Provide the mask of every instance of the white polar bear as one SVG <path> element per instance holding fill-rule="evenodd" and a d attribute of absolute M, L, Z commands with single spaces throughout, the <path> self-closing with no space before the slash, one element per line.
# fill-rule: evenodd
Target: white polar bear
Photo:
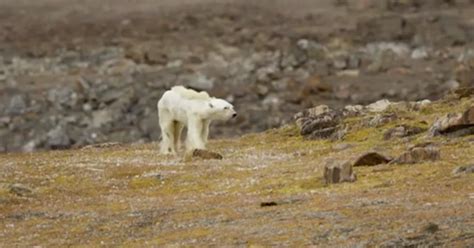
<path fill-rule="evenodd" d="M 208 140 L 210 121 L 217 120 L 225 121 L 238 116 L 232 104 L 222 99 L 211 97 L 204 91 L 199 92 L 180 86 L 175 86 L 165 92 L 157 104 L 159 123 L 161 130 L 162 141 L 160 147 L 161 154 L 171 154 L 175 155 L 180 146 L 181 134 L 184 127 L 187 125 L 186 150 L 191 151 L 195 149 L 204 149 Z"/>

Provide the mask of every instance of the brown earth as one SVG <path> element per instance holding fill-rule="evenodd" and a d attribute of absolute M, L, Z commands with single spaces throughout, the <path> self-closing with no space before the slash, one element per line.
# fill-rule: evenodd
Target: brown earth
<path fill-rule="evenodd" d="M 42 0 L 33 2 L 8 0 L 0 2 L 0 151 L 48 149 L 65 148 L 103 142 L 148 142 L 159 138 L 155 105 L 162 93 L 172 85 L 185 84 L 231 101 L 240 114 L 238 119 L 229 124 L 218 124 L 212 131 L 212 137 L 227 137 L 265 130 L 290 122 L 293 114 L 304 108 L 324 103 L 338 107 L 348 104 L 366 104 L 380 99 L 403 100 L 438 99 L 453 89 L 474 84 L 474 4 L 468 0 L 439 0 L 427 2 L 413 0 L 299 1 L 178 1 L 91 1 Z"/>
<path fill-rule="evenodd" d="M 473 168 L 474 140 L 472 135 L 454 138 L 442 136 L 431 137 L 425 132 L 407 137 L 388 140 L 384 139 L 385 131 L 402 124 L 425 126 L 434 123 L 437 118 L 451 112 L 459 113 L 474 105 L 473 97 L 460 100 L 449 100 L 430 104 L 419 111 L 395 109 L 386 111 L 398 114 L 398 119 L 375 127 L 358 125 L 376 113 L 348 119 L 349 131 L 342 141 L 304 140 L 294 125 L 233 139 L 213 140 L 208 148 L 223 155 L 223 160 L 185 160 L 181 157 L 165 157 L 157 154 L 157 144 L 134 145 L 106 144 L 78 150 L 0 154 L 0 244 L 4 247 L 62 246 L 151 247 L 271 247 L 472 247 L 474 243 L 474 177 Z M 375 150 L 395 158 L 415 144 L 429 144 L 438 148 L 441 156 L 435 160 L 419 161 L 413 164 L 362 166 L 353 167 L 357 177 L 356 182 L 326 185 L 322 177 L 325 163 L 349 158 Z"/>

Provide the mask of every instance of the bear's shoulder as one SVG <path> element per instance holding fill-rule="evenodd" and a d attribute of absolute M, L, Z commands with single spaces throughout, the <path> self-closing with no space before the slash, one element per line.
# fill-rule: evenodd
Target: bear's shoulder
<path fill-rule="evenodd" d="M 180 96 L 186 99 L 193 100 L 207 100 L 211 99 L 211 98 L 207 92 L 203 91 L 198 92 L 194 90 L 186 88 L 183 86 L 175 86 L 171 88 L 171 90 Z"/>

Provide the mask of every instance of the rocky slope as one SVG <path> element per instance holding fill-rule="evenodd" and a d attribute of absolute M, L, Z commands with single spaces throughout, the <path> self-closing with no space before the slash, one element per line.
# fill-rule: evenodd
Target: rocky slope
<path fill-rule="evenodd" d="M 297 114 L 295 124 L 233 139 L 211 140 L 210 150 L 220 153 L 224 159 L 202 160 L 198 158 L 166 157 L 157 155 L 157 143 L 128 145 L 110 143 L 72 150 L 26 153 L 0 154 L 0 243 L 15 246 L 207 246 L 261 247 L 266 246 L 299 247 L 303 246 L 374 247 L 469 247 L 474 245 L 474 157 L 474 89 L 459 92 L 436 102 L 394 103 L 382 101 L 366 106 L 349 106 L 338 111 L 322 106 Z M 324 180 L 323 175 L 328 175 L 328 169 L 346 160 L 353 171 L 349 182 L 332 184 L 338 180 Z M 335 127 L 336 131 L 344 130 L 343 134 L 335 137 L 318 136 L 326 127 Z M 330 122 L 328 116 L 338 120 Z"/>
<path fill-rule="evenodd" d="M 293 115 L 301 109 L 325 103 L 335 108 L 348 104 L 367 104 L 382 98 L 393 100 L 408 100 L 437 99 L 449 91 L 474 84 L 474 4 L 470 1 L 434 1 L 425 3 L 421 1 L 302 1 L 298 4 L 280 0 L 270 4 L 266 0 L 253 5 L 248 1 L 238 3 L 203 1 L 178 5 L 163 0 L 163 5 L 143 0 L 130 7 L 126 2 L 86 1 L 82 4 L 72 4 L 62 1 L 42 0 L 42 4 L 24 4 L 20 1 L 4 1 L 0 11 L 0 151 L 28 151 L 40 149 L 61 149 L 108 141 L 129 142 L 147 142 L 159 139 L 155 105 L 162 93 L 172 85 L 183 84 L 226 99 L 234 103 L 240 114 L 238 119 L 228 124 L 219 124 L 213 130 L 212 137 L 226 137 L 264 130 L 290 122 Z"/>

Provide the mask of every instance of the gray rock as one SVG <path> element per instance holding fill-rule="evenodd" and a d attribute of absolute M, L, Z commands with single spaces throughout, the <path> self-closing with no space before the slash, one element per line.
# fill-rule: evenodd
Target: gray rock
<path fill-rule="evenodd" d="M 19 94 L 18 95 L 14 95 L 10 100 L 5 110 L 5 113 L 9 115 L 13 115 L 22 114 L 26 112 L 28 105 L 26 96 Z"/>
<path fill-rule="evenodd" d="M 455 168 L 452 173 L 454 175 L 467 174 L 474 173 L 474 165 L 470 165 L 466 166 L 460 166 Z"/>
<path fill-rule="evenodd" d="M 183 75 L 179 77 L 178 77 L 177 81 L 184 85 L 192 88 L 198 90 L 211 90 L 214 86 L 215 80 L 204 75 L 198 72 L 193 74 Z"/>
<path fill-rule="evenodd" d="M 338 161 L 334 160 L 326 163 L 324 170 L 323 177 L 326 184 L 332 184 L 346 182 L 352 182 L 356 181 L 356 176 L 354 172 L 353 173 L 352 164 L 348 161 Z"/>
<path fill-rule="evenodd" d="M 79 97 L 78 93 L 73 89 L 70 87 L 65 86 L 61 87 L 57 87 L 49 90 L 47 94 L 47 98 L 49 102 L 58 108 L 65 108 L 63 107 L 70 108 L 75 107 L 78 103 Z"/>
<path fill-rule="evenodd" d="M 429 133 L 430 136 L 444 135 L 448 135 L 453 137 L 457 137 L 461 136 L 474 134 L 474 105 L 466 110 L 463 114 L 457 113 L 451 113 L 444 116 L 436 120 L 430 128 Z"/>
<path fill-rule="evenodd" d="M 95 128 L 100 128 L 104 126 L 113 122 L 116 118 L 118 114 L 113 111 L 109 109 L 105 109 L 101 110 L 98 110 L 93 112 L 92 115 L 92 121 L 91 126 Z"/>
<path fill-rule="evenodd" d="M 47 133 L 46 146 L 52 149 L 66 149 L 71 147 L 72 143 L 72 141 L 68 135 L 65 127 L 61 125 L 58 125 L 58 126 L 51 130 Z"/>
<path fill-rule="evenodd" d="M 395 138 L 401 138 L 410 136 L 418 134 L 423 132 L 427 130 L 427 129 L 419 127 L 412 126 L 406 125 L 399 125 L 386 131 L 383 136 L 385 141 L 386 140 L 387 140 Z"/>
<path fill-rule="evenodd" d="M 370 112 L 382 112 L 386 110 L 390 107 L 392 103 L 388 100 L 386 99 L 382 99 L 366 106 L 365 108 Z"/>
<path fill-rule="evenodd" d="M 440 150 L 436 147 L 429 145 L 428 146 L 422 147 L 415 146 L 392 161 L 391 163 L 398 164 L 412 164 L 430 161 L 436 161 L 440 159 Z"/>
<path fill-rule="evenodd" d="M 364 109 L 364 106 L 360 105 L 348 105 L 344 107 L 343 111 L 343 115 L 346 117 L 350 117 L 357 116 L 363 113 Z"/>
<path fill-rule="evenodd" d="M 30 188 L 22 184 L 16 183 L 14 184 L 13 184 L 8 187 L 10 192 L 10 193 L 14 194 L 18 196 L 30 196 L 33 194 L 33 190 Z"/>
<path fill-rule="evenodd" d="M 364 120 L 363 123 L 364 126 L 373 127 L 379 127 L 396 120 L 399 117 L 394 113 L 384 113 L 382 114 L 378 114 L 374 116 Z"/>
<path fill-rule="evenodd" d="M 421 59 L 425 59 L 429 58 L 429 49 L 425 47 L 421 47 L 413 50 L 411 54 L 411 58 L 417 60 Z"/>
<path fill-rule="evenodd" d="M 342 56 L 335 58 L 333 62 L 333 67 L 339 70 L 342 70 L 347 68 L 348 67 L 348 63 L 346 58 Z"/>
<path fill-rule="evenodd" d="M 321 105 L 311 109 L 306 110 L 295 115 L 296 123 L 300 130 L 300 134 L 305 137 L 311 139 L 326 138 L 330 138 L 337 130 L 337 128 L 341 119 L 341 114 L 335 111 L 330 109 L 326 105 Z"/>

